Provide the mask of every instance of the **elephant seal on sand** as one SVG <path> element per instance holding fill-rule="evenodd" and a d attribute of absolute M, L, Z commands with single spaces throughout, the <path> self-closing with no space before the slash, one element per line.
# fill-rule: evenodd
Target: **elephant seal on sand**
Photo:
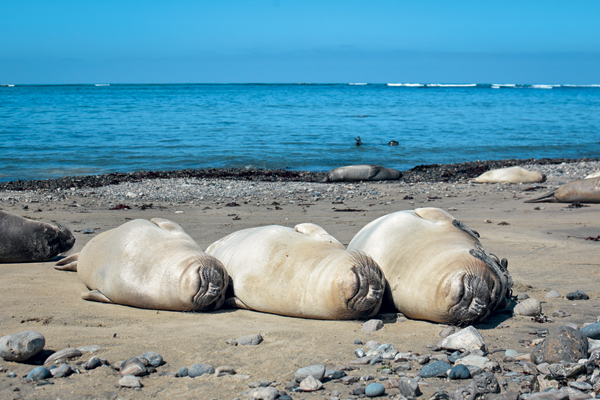
<path fill-rule="evenodd" d="M 472 180 L 474 183 L 537 183 L 546 181 L 546 175 L 536 171 L 530 171 L 518 166 L 498 169 L 488 171 L 482 174 L 478 177 Z"/>
<path fill-rule="evenodd" d="M 348 250 L 359 250 L 369 255 L 379 264 L 387 279 L 386 298 L 392 300 L 396 308 L 410 318 L 460 325 L 465 325 L 486 319 L 498 306 L 503 305 L 510 292 L 512 281 L 507 269 L 507 262 L 485 252 L 479 242 L 477 233 L 455 219 L 449 213 L 437 208 L 420 208 L 415 210 L 400 211 L 380 217 L 368 224 L 356 234 L 348 246 Z"/>
<path fill-rule="evenodd" d="M 588 203 L 600 203 L 600 177 L 590 178 L 568 182 L 557 189 L 538 198 L 525 201 L 525 203 L 550 202 L 554 202 L 569 203 L 573 202 Z"/>
<path fill-rule="evenodd" d="M 375 165 L 352 165 L 336 168 L 329 172 L 324 179 L 323 182 L 357 181 L 366 180 L 370 181 L 379 180 L 398 180 L 402 175 L 398 170 L 390 169 Z"/>
<path fill-rule="evenodd" d="M 43 222 L 34 221 L 23 217 L 0 211 L 0 263 L 38 262 L 51 260 L 54 257 L 71 249 L 75 242 L 75 238 L 67 228 L 59 224 L 56 226 Z"/>
<path fill-rule="evenodd" d="M 300 224 L 293 228 L 273 225 L 247 229 L 235 232 L 210 245 L 205 252 L 222 261 L 231 278 L 233 285 L 234 298 L 228 301 L 241 308 L 295 317 L 336 320 L 360 318 L 367 318 L 377 313 L 381 304 L 385 283 L 381 270 L 371 258 L 361 253 L 347 251 L 342 244 L 316 224 Z"/>
<path fill-rule="evenodd" d="M 82 281 L 92 291 L 82 294 L 82 299 L 119 304 L 141 308 L 180 311 L 207 311 L 219 308 L 223 304 L 229 280 L 222 264 L 213 257 L 206 255 L 191 237 L 187 235 L 179 225 L 166 219 L 156 218 L 150 221 L 137 219 L 100 234 L 88 242 L 80 252 L 57 263 L 56 269 L 77 271 Z"/>

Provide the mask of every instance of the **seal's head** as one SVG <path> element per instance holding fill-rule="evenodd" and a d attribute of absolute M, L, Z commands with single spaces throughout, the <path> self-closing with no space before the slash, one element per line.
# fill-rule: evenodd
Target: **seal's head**
<path fill-rule="evenodd" d="M 182 275 L 180 283 L 180 293 L 183 299 L 189 301 L 193 304 L 188 311 L 211 311 L 219 308 L 224 304 L 226 290 L 229 283 L 229 277 L 222 263 L 214 257 L 207 255 L 203 255 L 192 260 L 188 268 Z"/>
<path fill-rule="evenodd" d="M 55 226 L 43 222 L 43 226 L 38 225 L 42 229 L 31 229 L 31 236 L 27 239 L 32 242 L 30 244 L 31 260 L 35 261 L 46 261 L 66 252 L 72 248 L 76 240 L 70 230 L 59 223 Z M 38 222 L 32 221 L 30 223 L 33 227 Z"/>
<path fill-rule="evenodd" d="M 338 282 L 343 288 L 343 292 L 347 300 L 346 306 L 353 318 L 368 318 L 374 315 L 378 312 L 382 302 L 385 286 L 385 279 L 382 271 L 375 261 L 369 256 L 363 253 L 357 252 L 352 252 L 350 258 L 352 266 L 347 276 L 342 279 Z"/>

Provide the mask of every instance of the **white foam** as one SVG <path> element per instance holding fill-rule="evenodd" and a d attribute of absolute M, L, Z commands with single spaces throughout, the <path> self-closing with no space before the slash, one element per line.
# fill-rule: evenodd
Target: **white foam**
<path fill-rule="evenodd" d="M 538 89 L 551 89 L 555 87 L 557 87 L 560 85 L 553 85 L 539 84 L 538 84 L 531 85 L 531 88 Z"/>
<path fill-rule="evenodd" d="M 562 87 L 579 88 L 595 88 L 600 87 L 600 84 L 587 84 L 583 85 L 571 84 L 563 84 Z"/>
<path fill-rule="evenodd" d="M 110 84 L 95 84 L 94 86 L 100 87 L 103 86 L 110 86 Z"/>
<path fill-rule="evenodd" d="M 368 83 L 349 83 L 349 85 L 353 85 L 360 86 L 368 85 Z"/>
<path fill-rule="evenodd" d="M 386 85 L 390 86 L 405 87 L 422 87 L 425 85 L 418 83 L 389 83 Z"/>
<path fill-rule="evenodd" d="M 426 86 L 433 87 L 476 87 L 477 85 L 476 83 L 472 83 L 470 84 L 429 84 Z"/>

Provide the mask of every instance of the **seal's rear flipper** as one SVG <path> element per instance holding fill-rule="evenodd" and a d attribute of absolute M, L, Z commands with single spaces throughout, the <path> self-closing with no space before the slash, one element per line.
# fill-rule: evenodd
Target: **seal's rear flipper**
<path fill-rule="evenodd" d="M 319 240 L 330 243 L 340 248 L 344 249 L 344 247 L 340 242 L 321 227 L 315 224 L 309 223 L 303 223 L 295 226 L 294 230 L 307 236 L 312 237 Z"/>
<path fill-rule="evenodd" d="M 178 224 L 172 221 L 162 218 L 154 218 L 150 221 L 155 224 L 161 228 L 171 232 L 176 232 L 185 233 L 185 232 L 182 227 Z"/>
<path fill-rule="evenodd" d="M 555 196 L 555 191 L 546 194 L 538 198 L 533 199 L 524 201 L 524 203 L 529 203 L 548 202 L 558 202 L 558 201 Z"/>
<path fill-rule="evenodd" d="M 108 303 L 114 303 L 98 290 L 93 290 L 88 292 L 82 293 L 82 299 L 86 300 L 93 301 Z"/>
<path fill-rule="evenodd" d="M 57 262 L 54 267 L 55 269 L 65 271 L 77 271 L 77 264 L 79 252 L 70 256 L 64 258 Z"/>

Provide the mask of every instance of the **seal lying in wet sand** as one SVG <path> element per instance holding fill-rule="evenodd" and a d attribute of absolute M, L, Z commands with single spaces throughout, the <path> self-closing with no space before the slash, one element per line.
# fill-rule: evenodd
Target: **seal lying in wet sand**
<path fill-rule="evenodd" d="M 586 203 L 600 203 L 600 177 L 595 178 L 590 178 L 568 182 L 557 189 L 538 198 L 525 201 L 525 203 L 550 202 L 554 202 L 569 203 L 573 202 Z"/>
<path fill-rule="evenodd" d="M 333 320 L 367 318 L 377 313 L 381 304 L 385 282 L 381 270 L 371 258 L 358 252 L 347 252 L 342 244 L 316 224 L 300 224 L 293 228 L 274 225 L 247 229 L 235 232 L 210 245 L 205 251 L 223 262 L 232 280 L 234 297 L 230 300 L 236 307 L 289 316 Z"/>
<path fill-rule="evenodd" d="M 379 180 L 396 180 L 401 177 L 401 173 L 395 169 L 390 169 L 375 165 L 350 165 L 352 166 L 347 166 L 336 168 L 327 173 L 326 177 L 324 178 L 323 182 L 357 181 L 366 180 L 370 181 Z"/>
<path fill-rule="evenodd" d="M 537 183 L 546 181 L 546 175 L 536 171 L 530 171 L 518 166 L 498 169 L 488 171 L 482 174 L 478 177 L 472 180 L 474 183 Z"/>
<path fill-rule="evenodd" d="M 56 256 L 71 249 L 75 242 L 75 239 L 70 230 L 59 224 L 56 226 L 43 222 L 34 221 L 23 217 L 0 211 L 0 263 L 40 262 L 50 260 Z"/>
<path fill-rule="evenodd" d="M 66 258 L 55 265 L 56 269 L 77 271 L 82 281 L 92 291 L 82 294 L 82 299 L 133 306 L 141 308 L 180 311 L 207 311 L 219 308 L 223 304 L 229 280 L 222 264 L 214 258 L 204 253 L 191 237 L 187 235 L 179 225 L 166 219 L 156 218 L 150 221 L 138 219 L 128 222 L 117 228 L 101 233 L 86 244 L 80 253 Z"/>
<path fill-rule="evenodd" d="M 499 306 L 504 304 L 512 286 L 512 280 L 507 270 L 507 262 L 485 252 L 479 242 L 477 233 L 455 219 L 445 211 L 435 208 L 420 208 L 413 211 L 401 211 L 386 215 L 371 222 L 358 232 L 349 244 L 348 249 L 362 251 L 369 255 L 379 264 L 387 279 L 386 301 L 391 299 L 396 308 L 410 318 L 460 325 L 470 324 L 485 319 Z"/>

